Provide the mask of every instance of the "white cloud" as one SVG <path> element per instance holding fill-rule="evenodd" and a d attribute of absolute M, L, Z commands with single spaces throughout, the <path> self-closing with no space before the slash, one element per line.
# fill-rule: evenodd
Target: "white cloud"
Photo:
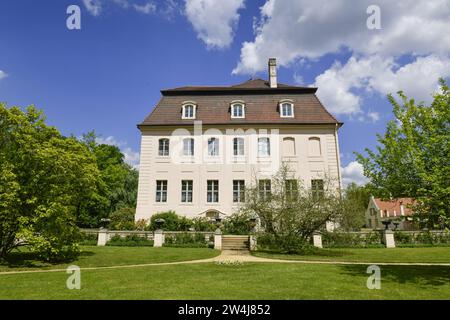
<path fill-rule="evenodd" d="M 4 71 L 0 70 L 0 80 L 7 77 L 8 76 Z"/>
<path fill-rule="evenodd" d="M 234 30 L 239 20 L 240 14 L 239 16 L 238 10 L 244 7 L 244 0 L 185 0 L 185 14 L 192 25 L 199 39 L 200 39 L 206 44 L 208 48 L 226 48 L 232 43 L 234 36 Z"/>
<path fill-rule="evenodd" d="M 101 14 L 102 10 L 102 4 L 101 0 L 83 0 L 83 2 L 85 6 L 89 13 L 93 15 L 93 16 L 97 16 Z"/>
<path fill-rule="evenodd" d="M 156 6 L 154 3 L 150 2 L 147 3 L 143 5 L 133 4 L 133 8 L 137 11 L 141 13 L 146 14 L 154 13 L 156 10 Z"/>
<path fill-rule="evenodd" d="M 370 181 L 369 180 L 368 178 L 364 176 L 363 171 L 363 166 L 359 163 L 356 161 L 352 161 L 354 162 L 351 162 L 346 166 L 342 168 L 341 167 L 342 181 L 344 187 L 353 182 L 359 185 L 363 185 Z"/>
<path fill-rule="evenodd" d="M 119 148 L 124 155 L 124 161 L 134 168 L 137 169 L 139 168 L 140 154 L 139 152 L 134 152 L 131 148 L 127 146 L 126 142 L 118 141 L 115 137 L 111 136 L 109 136 L 105 138 L 100 136 L 96 138 L 96 142 L 99 144 L 104 144 L 116 146 Z"/>
<path fill-rule="evenodd" d="M 380 117 L 379 113 L 377 112 L 368 112 L 367 115 L 372 122 L 376 122 L 379 121 Z"/>
<path fill-rule="evenodd" d="M 361 99 L 355 91 L 360 90 L 368 92 L 375 91 L 382 95 L 403 90 L 408 97 L 421 101 L 430 102 L 432 98 L 431 94 L 438 89 L 438 78 L 450 76 L 450 58 L 434 55 L 416 58 L 414 62 L 405 65 L 401 67 L 396 63 L 392 57 L 373 56 L 359 58 L 351 57 L 344 66 L 338 62 L 316 78 L 314 85 L 319 88 L 317 94 L 331 112 L 338 114 L 357 114 L 361 112 Z M 367 115 L 373 120 L 379 120 L 372 115 Z"/>
<path fill-rule="evenodd" d="M 384 56 L 400 56 L 406 54 L 420 55 L 439 54 L 447 54 L 450 50 L 450 5 L 448 0 L 438 0 L 434 1 L 422 0 L 380 0 L 376 3 L 381 7 L 381 30 L 369 30 L 366 25 L 367 15 L 366 10 L 369 5 L 373 4 L 373 0 L 361 0 L 357 1 L 345 0 L 318 0 L 314 1 L 306 0 L 268 0 L 261 10 L 260 21 L 254 41 L 244 42 L 241 49 L 241 56 L 240 61 L 233 72 L 240 74 L 253 74 L 264 69 L 269 57 L 277 57 L 280 64 L 286 66 L 300 58 L 319 58 L 328 53 L 339 52 L 346 47 L 356 54 L 370 55 L 377 54 Z"/>

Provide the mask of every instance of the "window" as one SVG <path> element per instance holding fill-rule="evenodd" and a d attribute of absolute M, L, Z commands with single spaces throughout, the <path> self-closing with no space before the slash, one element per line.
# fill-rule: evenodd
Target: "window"
<path fill-rule="evenodd" d="M 311 187 L 312 195 L 314 200 L 319 200 L 323 198 L 324 194 L 324 184 L 323 180 L 319 179 L 313 179 L 315 180 L 311 180 Z"/>
<path fill-rule="evenodd" d="M 258 156 L 269 156 L 270 154 L 270 139 L 266 137 L 262 138 L 258 138 Z"/>
<path fill-rule="evenodd" d="M 156 183 L 156 202 L 167 202 L 167 180 L 157 180 Z"/>
<path fill-rule="evenodd" d="M 219 140 L 216 138 L 212 138 L 208 139 L 208 155 L 211 156 L 218 156 L 219 154 Z"/>
<path fill-rule="evenodd" d="M 192 104 L 184 104 L 182 108 L 182 119 L 195 119 L 196 115 L 196 105 Z"/>
<path fill-rule="evenodd" d="M 267 179 L 263 180 L 259 180 L 259 196 L 260 196 L 262 200 L 267 200 L 270 198 L 271 192 L 271 180 Z"/>
<path fill-rule="evenodd" d="M 233 141 L 233 152 L 234 156 L 244 156 L 244 139 L 242 138 L 234 138 Z"/>
<path fill-rule="evenodd" d="M 191 203 L 193 200 L 193 181 L 191 180 L 182 180 L 181 193 L 181 202 L 187 203 Z"/>
<path fill-rule="evenodd" d="M 282 102 L 280 108 L 281 113 L 281 117 L 294 117 L 294 111 L 293 104 L 289 102 Z"/>
<path fill-rule="evenodd" d="M 289 201 L 293 201 L 297 200 L 298 196 L 298 181 L 293 179 L 291 180 L 286 180 L 285 185 L 286 183 L 286 199 Z"/>
<path fill-rule="evenodd" d="M 244 202 L 245 200 L 245 181 L 243 180 L 233 180 L 233 202 L 237 203 L 238 202 Z"/>
<path fill-rule="evenodd" d="M 292 137 L 285 137 L 287 138 L 283 138 L 283 156 L 295 156 L 296 152 L 295 147 L 295 139 Z"/>
<path fill-rule="evenodd" d="M 183 155 L 186 156 L 193 156 L 194 154 L 194 139 L 192 138 L 187 138 L 183 139 Z"/>
<path fill-rule="evenodd" d="M 239 103 L 236 103 L 231 105 L 231 117 L 234 118 L 245 118 L 245 109 L 244 105 Z"/>
<path fill-rule="evenodd" d="M 159 139 L 159 156 L 169 156 L 169 139 L 165 138 L 163 139 Z"/>
<path fill-rule="evenodd" d="M 219 181 L 217 180 L 208 180 L 207 183 L 207 202 L 212 203 L 217 203 L 219 200 Z"/>
<path fill-rule="evenodd" d="M 321 147 L 320 138 L 316 137 L 311 137 L 308 142 L 309 152 L 309 156 L 320 156 L 321 154 Z"/>

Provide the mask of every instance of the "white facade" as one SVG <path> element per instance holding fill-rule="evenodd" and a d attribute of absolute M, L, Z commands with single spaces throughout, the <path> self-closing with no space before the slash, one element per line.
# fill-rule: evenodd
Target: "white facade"
<path fill-rule="evenodd" d="M 334 124 L 309 125 L 303 124 L 264 126 L 234 125 L 206 126 L 202 127 L 198 122 L 195 126 L 178 127 L 158 126 L 142 128 L 141 153 L 136 220 L 143 219 L 147 220 L 155 213 L 169 210 L 173 210 L 178 214 L 192 217 L 204 215 L 208 212 L 218 212 L 225 215 L 231 215 L 241 204 L 233 200 L 233 180 L 244 180 L 246 185 L 254 184 L 257 179 L 269 179 L 278 169 L 281 162 L 287 162 L 294 173 L 309 187 L 312 179 L 319 179 L 326 175 L 340 184 L 340 173 L 339 152 L 337 132 L 338 126 Z M 208 202 L 207 180 L 218 181 L 218 202 Z M 182 181 L 192 181 L 192 202 L 182 202 Z M 194 138 L 194 156 L 183 156 L 183 140 L 187 138 Z M 218 155 L 212 156 L 208 154 L 208 141 L 211 137 L 218 140 Z M 233 138 L 242 138 L 244 143 L 244 155 L 235 155 Z M 160 155 L 160 139 L 169 139 L 169 155 Z M 265 151 L 266 146 L 258 144 L 258 138 L 270 138 L 270 155 L 262 155 Z M 157 196 L 157 187 L 157 181 L 164 181 L 167 189 L 165 197 Z"/>

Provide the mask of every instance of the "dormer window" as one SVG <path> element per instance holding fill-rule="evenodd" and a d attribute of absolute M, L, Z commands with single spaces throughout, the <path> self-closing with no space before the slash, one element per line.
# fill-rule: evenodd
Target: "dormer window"
<path fill-rule="evenodd" d="M 196 105 L 193 103 L 184 103 L 182 107 L 182 119 L 195 119 L 196 117 Z"/>
<path fill-rule="evenodd" d="M 292 102 L 290 101 L 281 101 L 280 104 L 280 116 L 283 117 L 289 118 L 290 117 L 294 117 L 294 106 Z"/>
<path fill-rule="evenodd" d="M 245 118 L 245 106 L 243 102 L 241 101 L 236 101 L 231 104 L 231 118 Z"/>

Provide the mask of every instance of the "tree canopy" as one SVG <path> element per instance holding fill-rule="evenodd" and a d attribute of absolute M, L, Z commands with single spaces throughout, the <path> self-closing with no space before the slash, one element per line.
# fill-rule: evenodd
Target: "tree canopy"
<path fill-rule="evenodd" d="M 441 79 L 439 92 L 435 95 L 430 107 L 421 102 L 417 104 L 414 99 L 410 99 L 402 92 L 398 93 L 401 99 L 401 104 L 390 94 L 389 99 L 393 107 L 393 112 L 395 119 L 389 122 L 384 135 L 377 135 L 379 144 L 375 151 L 365 149 L 367 156 L 357 153 L 357 158 L 364 168 L 364 174 L 371 179 L 372 183 L 382 191 L 384 197 L 413 197 L 418 201 L 414 211 L 429 222 L 429 227 L 445 224 L 450 226 L 450 91 L 445 81 Z"/>

